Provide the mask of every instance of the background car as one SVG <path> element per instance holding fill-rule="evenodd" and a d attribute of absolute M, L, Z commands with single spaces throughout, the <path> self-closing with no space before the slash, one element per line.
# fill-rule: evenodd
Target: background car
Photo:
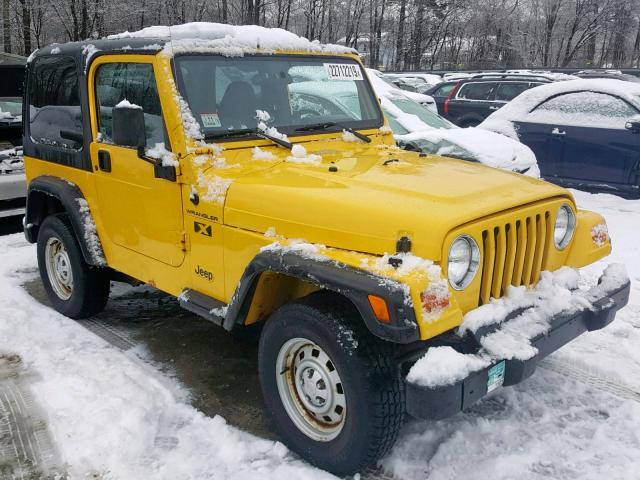
<path fill-rule="evenodd" d="M 429 73 L 413 72 L 391 73 L 385 73 L 383 74 L 391 78 L 395 77 L 405 79 L 413 79 L 418 80 L 426 84 L 430 87 L 438 84 L 442 82 L 443 80 L 441 76 L 437 74 Z"/>
<path fill-rule="evenodd" d="M 618 80 L 600 79 L 587 80 L 583 79 L 545 85 L 525 92 L 483 122 L 481 128 L 507 135 L 529 146 L 536 155 L 542 176 L 549 181 L 563 185 L 593 191 L 604 191 L 632 197 L 640 197 L 640 84 Z"/>
<path fill-rule="evenodd" d="M 25 211 L 26 197 L 26 183 L 22 151 L 21 146 L 1 151 L 0 152 L 0 218 L 23 215 Z"/>
<path fill-rule="evenodd" d="M 370 78 L 375 77 L 381 80 L 386 83 L 390 87 L 405 93 L 407 96 L 416 102 L 421 104 L 425 106 L 436 113 L 438 112 L 437 108 L 436 103 L 433 97 L 424 94 L 400 89 L 387 77 L 381 72 L 377 70 L 368 68 L 366 70 Z"/>
<path fill-rule="evenodd" d="M 442 78 L 438 75 L 432 74 L 410 73 L 388 73 L 384 72 L 383 76 L 400 89 L 424 94 L 435 85 L 436 85 L 442 82 Z"/>
<path fill-rule="evenodd" d="M 447 99 L 451 93 L 458 84 L 460 80 L 458 79 L 444 81 L 433 86 L 424 92 L 433 98 L 436 104 L 437 108 L 437 113 L 442 115 L 443 109 L 444 104 Z"/>
<path fill-rule="evenodd" d="M 599 78 L 610 79 L 614 79 L 632 82 L 636 83 L 640 83 L 640 77 L 635 76 L 630 74 L 625 74 L 618 70 L 586 70 L 575 73 L 575 76 L 586 79 L 595 79 Z"/>
<path fill-rule="evenodd" d="M 22 152 L 22 88 L 24 80 L 25 70 L 24 65 L 0 65 L 0 75 L 2 79 L 0 83 L 0 218 L 23 215 L 26 201 L 26 185 Z"/>
<path fill-rule="evenodd" d="M 438 110 L 441 115 L 457 125 L 463 127 L 477 126 L 492 113 L 500 108 L 524 91 L 537 86 L 554 81 L 552 77 L 546 75 L 486 73 L 475 75 L 467 79 L 460 80 L 454 88 L 449 91 L 449 95 L 442 101 L 438 103 Z"/>
<path fill-rule="evenodd" d="M 540 176 L 535 156 L 529 148 L 517 141 L 495 133 L 475 128 L 460 128 L 430 110 L 408 98 L 404 93 L 390 87 L 380 79 L 375 77 L 370 79 L 375 90 L 381 101 L 383 109 L 398 145 L 406 149 L 420 151 L 424 153 L 442 155 L 485 164 L 494 167 L 505 169 L 535 177 Z"/>

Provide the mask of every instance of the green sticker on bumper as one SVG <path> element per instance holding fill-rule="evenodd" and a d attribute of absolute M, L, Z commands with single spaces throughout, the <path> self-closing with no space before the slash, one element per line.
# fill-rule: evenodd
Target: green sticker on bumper
<path fill-rule="evenodd" d="M 490 392 L 495 389 L 503 385 L 505 373 L 505 362 L 504 360 L 489 369 L 488 373 L 487 388 L 487 392 Z"/>

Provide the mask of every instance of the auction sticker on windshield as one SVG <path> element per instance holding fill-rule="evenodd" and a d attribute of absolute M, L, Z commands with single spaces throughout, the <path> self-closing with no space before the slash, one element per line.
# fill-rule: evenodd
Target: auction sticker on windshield
<path fill-rule="evenodd" d="M 204 128 L 210 128 L 221 127 L 221 123 L 219 119 L 219 117 L 217 113 L 205 113 L 201 114 L 201 117 Z"/>
<path fill-rule="evenodd" d="M 323 63 L 329 80 L 363 80 L 362 71 L 359 66 L 355 64 L 333 63 Z"/>

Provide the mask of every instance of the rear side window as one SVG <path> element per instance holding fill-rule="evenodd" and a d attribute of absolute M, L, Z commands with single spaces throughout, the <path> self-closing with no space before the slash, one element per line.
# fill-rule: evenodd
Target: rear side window
<path fill-rule="evenodd" d="M 68 131 L 82 134 L 82 114 L 80 106 L 79 83 L 75 62 L 72 57 L 56 56 L 36 58 L 30 72 L 29 81 L 29 132 L 33 141 L 37 143 L 78 150 L 83 146 L 79 143 L 61 137 L 61 132 Z"/>
<path fill-rule="evenodd" d="M 584 91 L 582 92 L 575 92 L 559 95 L 548 100 L 540 105 L 528 115 L 528 120 L 540 123 L 602 128 L 624 129 L 628 120 L 639 113 L 634 107 L 617 97 L 601 93 Z"/>
<path fill-rule="evenodd" d="M 480 83 L 468 83 L 463 85 L 458 92 L 457 99 L 475 100 L 489 100 L 494 89 L 497 83 L 491 82 L 482 82 Z"/>
<path fill-rule="evenodd" d="M 496 88 L 495 100 L 500 101 L 510 101 L 524 91 L 531 88 L 529 82 L 505 82 L 499 84 L 497 90 Z"/>
<path fill-rule="evenodd" d="M 447 97 L 455 87 L 457 85 L 454 83 L 452 84 L 447 84 L 442 86 L 438 88 L 433 92 L 432 96 L 443 97 Z"/>
<path fill-rule="evenodd" d="M 96 74 L 95 87 L 99 112 L 98 116 L 100 136 L 98 140 L 110 144 L 112 140 L 112 109 L 124 99 L 143 108 L 145 120 L 146 143 L 150 148 L 161 143 L 165 143 L 165 134 L 159 97 L 152 64 L 139 63 L 111 63 L 100 66 Z"/>

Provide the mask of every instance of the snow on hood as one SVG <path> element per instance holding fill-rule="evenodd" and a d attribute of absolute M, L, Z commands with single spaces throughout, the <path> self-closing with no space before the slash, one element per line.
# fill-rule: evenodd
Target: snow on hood
<path fill-rule="evenodd" d="M 428 128 L 405 135 L 397 136 L 404 141 L 414 141 L 425 140 L 436 145 L 434 154 L 477 161 L 493 167 L 520 172 L 526 171 L 527 175 L 539 177 L 540 173 L 537 164 L 535 155 L 531 149 L 520 142 L 496 133 L 476 128 L 465 128 L 443 129 Z"/>
<path fill-rule="evenodd" d="M 573 92 L 588 91 L 598 93 L 611 94 L 622 98 L 640 109 L 640 84 L 613 79 L 579 79 L 547 84 L 533 88 L 524 92 L 485 119 L 479 126 L 480 128 L 504 134 L 517 140 L 517 135 L 512 122 L 524 120 L 529 112 L 548 98 L 561 94 Z"/>
<path fill-rule="evenodd" d="M 402 135 L 394 135 L 397 140 L 408 142 L 424 140 L 435 145 L 429 149 L 429 153 L 475 161 L 494 167 L 501 168 L 512 171 L 525 172 L 529 175 L 538 178 L 540 174 L 535 155 L 530 148 L 516 140 L 491 132 L 474 128 L 459 128 L 452 124 L 450 128 L 435 128 L 422 121 L 418 116 L 404 112 L 391 101 L 395 99 L 408 99 L 407 93 L 391 86 L 378 77 L 374 70 L 370 77 L 371 81 L 384 109 L 410 133 Z"/>
<path fill-rule="evenodd" d="M 214 52 L 229 56 L 242 56 L 246 53 L 285 51 L 299 51 L 338 54 L 349 54 L 358 53 L 354 49 L 337 45 L 322 44 L 307 39 L 282 29 L 274 28 L 268 28 L 252 25 L 244 25 L 240 26 L 206 22 L 193 22 L 174 26 L 151 26 L 132 32 L 128 31 L 106 37 L 110 39 L 135 38 L 164 39 L 170 40 L 163 49 L 166 53 L 192 52 Z"/>
<path fill-rule="evenodd" d="M 224 205 L 224 220 L 226 225 L 264 233 L 272 225 L 286 238 L 295 238 L 303 225 L 308 234 L 304 235 L 307 241 L 341 249 L 362 251 L 363 238 L 367 238 L 370 254 L 383 254 L 393 248 L 399 231 L 410 231 L 417 240 L 414 246 L 416 255 L 434 260 L 440 259 L 443 239 L 453 228 L 493 213 L 548 198 L 566 195 L 566 191 L 554 185 L 531 178 L 469 162 L 434 156 L 420 157 L 413 153 L 394 148 L 380 149 L 364 144 L 354 144 L 348 155 L 341 151 L 330 152 L 331 142 L 307 146 L 309 153 L 322 154 L 322 161 L 314 165 L 300 165 L 286 161 L 272 166 L 267 172 L 260 170 L 236 179 L 228 189 Z M 211 177 L 217 174 L 216 169 L 208 169 L 204 175 Z M 329 172 L 328 165 L 334 165 L 338 170 Z M 310 215 L 310 209 L 323 214 Z"/>

